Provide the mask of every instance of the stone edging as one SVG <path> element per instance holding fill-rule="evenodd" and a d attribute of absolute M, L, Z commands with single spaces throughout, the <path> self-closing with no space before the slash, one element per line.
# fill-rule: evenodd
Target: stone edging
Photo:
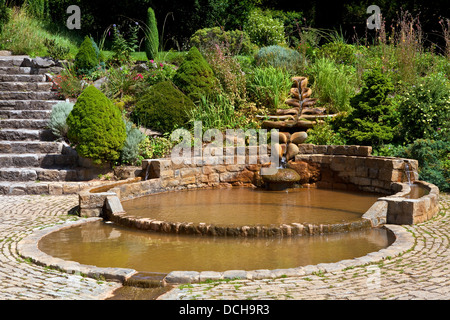
<path fill-rule="evenodd" d="M 90 265 L 85 265 L 72 261 L 68 261 L 58 258 L 53 257 L 41 251 L 38 246 L 40 240 L 51 233 L 63 230 L 69 228 L 79 226 L 86 223 L 104 220 L 101 218 L 87 218 L 82 220 L 72 221 L 67 221 L 63 223 L 41 229 L 37 227 L 32 234 L 20 241 L 17 246 L 17 253 L 25 259 L 29 259 L 34 263 L 39 265 L 56 269 L 71 274 L 84 275 L 96 279 L 104 279 L 110 281 L 123 282 L 136 272 L 135 270 L 123 268 L 103 268 Z"/>
<path fill-rule="evenodd" d="M 210 271 L 172 271 L 165 278 L 163 282 L 166 285 L 170 285 L 186 283 L 196 283 L 208 280 L 234 279 L 238 278 L 243 279 L 256 279 L 275 278 L 283 276 L 293 277 L 294 276 L 302 276 L 320 272 L 335 272 L 350 267 L 354 267 L 366 264 L 375 263 L 379 261 L 399 254 L 411 248 L 415 242 L 413 235 L 401 226 L 395 225 L 385 225 L 384 227 L 393 232 L 395 239 L 393 243 L 388 247 L 357 258 L 344 260 L 334 263 L 323 263 L 295 268 L 270 270 L 266 269 L 246 271 L 247 270 L 230 270 L 222 272 Z M 68 261 L 50 256 L 39 249 L 38 244 L 43 237 L 55 232 L 68 228 L 79 226 L 85 223 L 93 222 L 103 220 L 100 218 L 88 218 L 80 220 L 74 221 L 69 221 L 42 229 L 36 228 L 33 233 L 19 242 L 17 246 L 17 253 L 25 259 L 29 259 L 34 263 L 59 270 L 71 274 L 84 275 L 96 279 L 103 279 L 123 283 L 133 275 L 137 273 L 135 269 L 119 268 L 103 268 L 91 265 L 85 265 L 72 261 Z"/>

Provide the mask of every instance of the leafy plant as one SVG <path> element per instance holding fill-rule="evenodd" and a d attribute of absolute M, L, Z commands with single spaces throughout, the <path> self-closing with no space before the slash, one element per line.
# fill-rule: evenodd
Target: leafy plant
<path fill-rule="evenodd" d="M 63 101 L 65 102 L 60 102 L 52 106 L 52 110 L 49 121 L 48 126 L 52 133 L 59 138 L 63 139 L 67 138 L 68 126 L 66 121 L 70 113 L 73 109 L 74 103 Z"/>
<path fill-rule="evenodd" d="M 261 66 L 272 66 L 276 68 L 281 68 L 290 72 L 293 74 L 297 72 L 299 66 L 303 64 L 303 60 L 299 52 L 295 50 L 288 48 L 283 47 L 276 45 L 264 47 L 259 50 L 255 57 L 256 65 Z"/>
<path fill-rule="evenodd" d="M 246 23 L 244 26 L 244 30 L 249 36 L 252 42 L 256 44 L 261 47 L 265 46 L 276 45 L 281 45 L 286 43 L 285 36 L 284 27 L 283 23 L 279 20 L 272 17 L 270 13 L 261 11 L 260 9 L 255 9 L 250 12 Z"/>
<path fill-rule="evenodd" d="M 74 144 L 78 153 L 83 157 L 92 159 L 96 163 L 101 163 L 107 161 L 116 161 L 118 160 L 126 138 L 125 126 L 120 111 L 106 96 L 93 86 L 88 86 L 79 97 L 67 119 L 67 123 L 69 127 L 68 136 L 70 142 Z"/>
<path fill-rule="evenodd" d="M 218 84 L 211 67 L 196 47 L 192 47 L 189 51 L 184 60 L 173 77 L 173 81 L 176 86 L 191 99 L 195 102 L 201 99 L 202 96 L 210 94 L 215 91 Z"/>
<path fill-rule="evenodd" d="M 332 42 L 324 45 L 320 47 L 317 51 L 316 56 L 319 58 L 326 58 L 331 60 L 338 64 L 354 65 L 356 58 L 355 46 L 347 44 L 340 42 Z"/>
<path fill-rule="evenodd" d="M 54 89 L 58 91 L 60 96 L 65 99 L 68 98 L 77 98 L 81 94 L 85 87 L 85 84 L 81 80 L 81 76 L 77 75 L 73 64 L 68 63 L 64 67 L 60 73 L 53 78 Z"/>
<path fill-rule="evenodd" d="M 5 0 L 0 0 L 0 35 L 1 35 L 3 30 L 3 26 L 7 24 L 9 22 L 10 16 L 11 13 L 9 8 L 7 6 Z"/>
<path fill-rule="evenodd" d="M 402 157 L 419 160 L 419 179 L 432 183 L 439 187 L 440 190 L 445 191 L 450 191 L 450 172 L 449 168 L 450 162 L 450 142 L 448 141 L 425 139 L 418 139 L 401 150 L 397 155 L 398 157 Z"/>
<path fill-rule="evenodd" d="M 140 125 L 157 130 L 163 133 L 167 132 L 171 132 L 175 129 L 186 125 L 189 119 L 188 114 L 190 110 L 195 107 L 191 99 L 185 95 L 179 90 L 169 81 L 164 81 L 156 84 L 149 88 L 145 95 L 137 102 L 136 106 L 131 115 L 133 122 Z"/>
<path fill-rule="evenodd" d="M 330 60 L 325 58 L 315 60 L 317 61 L 307 69 L 313 83 L 311 87 L 312 87 L 313 96 L 318 98 L 318 102 L 322 105 L 326 105 L 329 112 L 335 112 L 350 111 L 350 98 L 356 93 L 356 73 L 354 68 L 344 65 L 339 65 Z"/>
<path fill-rule="evenodd" d="M 168 155 L 174 144 L 171 140 L 164 136 L 160 137 L 156 136 L 157 137 L 150 137 L 146 136 L 139 145 L 140 155 L 139 157 L 143 159 L 149 159 L 162 158 Z"/>
<path fill-rule="evenodd" d="M 70 48 L 59 45 L 58 45 L 54 39 L 45 39 L 44 42 L 45 47 L 46 45 L 47 51 L 50 57 L 56 60 L 65 60 L 70 52 Z"/>
<path fill-rule="evenodd" d="M 406 142 L 411 143 L 417 139 L 423 139 L 450 140 L 450 82 L 443 73 L 436 73 L 422 79 L 410 87 L 403 95 L 399 97 L 399 103 L 398 107 L 400 118 L 400 127 L 401 135 Z"/>
<path fill-rule="evenodd" d="M 74 68 L 77 75 L 88 75 L 98 68 L 100 62 L 98 54 L 91 38 L 86 36 L 84 40 L 80 46 L 78 53 L 75 57 Z"/>
<path fill-rule="evenodd" d="M 242 119 L 236 115 L 234 107 L 231 101 L 225 95 L 217 94 L 219 95 L 208 96 L 203 96 L 195 108 L 191 109 L 189 113 L 190 115 L 190 122 L 201 121 L 203 130 L 212 129 L 217 129 L 221 131 L 228 129 L 239 127 L 242 122 Z"/>
<path fill-rule="evenodd" d="M 137 36 L 139 29 L 139 25 L 136 21 L 129 26 L 129 35 L 128 40 L 125 36 L 119 29 L 118 25 L 113 24 L 113 42 L 112 46 L 113 54 L 112 59 L 113 63 L 121 65 L 131 62 L 131 53 L 136 51 L 138 47 L 138 40 Z"/>
<path fill-rule="evenodd" d="M 341 115 L 335 118 L 333 122 L 333 128 L 343 136 L 349 144 L 354 144 L 375 146 L 393 141 L 397 119 L 391 100 L 388 96 L 394 88 L 389 78 L 378 70 L 371 70 L 366 73 L 364 77 L 364 86 L 359 94 L 353 97 L 350 102 L 352 111 L 347 114 Z"/>
<path fill-rule="evenodd" d="M 226 47 L 222 47 L 217 44 L 207 50 L 205 54 L 206 59 L 213 71 L 220 84 L 223 91 L 229 98 L 233 105 L 238 106 L 244 103 L 246 98 L 246 78 L 237 59 L 234 59 L 232 55 L 228 51 Z"/>
<path fill-rule="evenodd" d="M 256 49 L 254 44 L 251 43 L 249 35 L 245 31 L 235 30 L 226 31 L 222 28 L 218 27 L 213 27 L 211 28 L 205 28 L 197 30 L 191 37 L 189 41 L 189 44 L 198 48 L 202 52 L 217 45 L 227 48 L 228 52 L 232 55 L 244 54 L 251 54 Z"/>
<path fill-rule="evenodd" d="M 251 100 L 255 102 L 258 107 L 263 107 L 268 108 L 270 112 L 276 111 L 277 108 L 281 107 L 284 102 L 289 95 L 289 91 L 292 85 L 290 73 L 282 69 L 278 69 L 272 66 L 267 67 L 259 67 L 255 68 L 253 74 L 249 75 L 248 90 Z"/>
<path fill-rule="evenodd" d="M 327 118 L 324 122 L 316 124 L 313 128 L 309 129 L 307 132 L 308 137 L 305 143 L 309 143 L 319 145 L 345 145 L 345 139 L 343 139 L 339 133 L 334 131 L 332 125 L 329 123 L 333 120 Z"/>
<path fill-rule="evenodd" d="M 121 149 L 120 162 L 123 164 L 131 164 L 133 165 L 140 161 L 140 146 L 142 142 L 146 136 L 130 121 L 124 119 L 126 134 L 126 138 L 122 150 Z"/>

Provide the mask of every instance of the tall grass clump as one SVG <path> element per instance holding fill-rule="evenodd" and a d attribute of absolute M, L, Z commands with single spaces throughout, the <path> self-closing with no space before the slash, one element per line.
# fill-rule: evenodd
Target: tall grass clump
<path fill-rule="evenodd" d="M 214 94 L 206 96 L 202 96 L 195 108 L 189 110 L 190 122 L 201 121 L 203 130 L 212 129 L 217 129 L 221 131 L 237 127 L 239 120 L 236 116 L 234 107 L 232 102 L 226 95 L 220 94 Z"/>
<path fill-rule="evenodd" d="M 355 94 L 357 81 L 356 72 L 354 67 L 348 66 L 341 64 L 336 64 L 332 61 L 326 58 L 316 59 L 316 62 L 307 70 L 313 80 L 312 90 L 314 95 L 319 101 L 320 105 L 327 105 L 328 110 L 331 112 L 341 112 L 350 110 L 350 98 Z"/>
<path fill-rule="evenodd" d="M 3 25 L 3 31 L 0 37 L 1 48 L 12 51 L 12 53 L 17 55 L 23 54 L 32 56 L 46 56 L 48 53 L 44 41 L 46 39 L 55 40 L 55 44 L 64 47 L 69 48 L 69 57 L 73 58 L 78 50 L 78 39 L 68 36 L 63 33 L 52 33 L 47 30 L 54 29 L 54 26 L 49 25 L 49 23 L 43 20 L 40 20 L 28 14 L 25 8 L 16 7 L 12 9 L 9 22 Z"/>
<path fill-rule="evenodd" d="M 266 67 L 255 67 L 253 74 L 249 75 L 248 90 L 251 100 L 256 103 L 257 107 L 265 107 L 271 112 L 276 111 L 276 109 L 281 107 L 284 102 L 288 97 L 291 86 L 292 86 L 291 77 L 288 71 L 271 66 Z"/>

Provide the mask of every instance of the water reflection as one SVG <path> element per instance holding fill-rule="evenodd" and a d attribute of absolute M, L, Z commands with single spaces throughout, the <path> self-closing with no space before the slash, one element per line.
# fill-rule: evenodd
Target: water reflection
<path fill-rule="evenodd" d="M 222 271 L 236 269 L 243 269 L 247 270 L 289 268 L 312 264 L 332 262 L 358 257 L 387 247 L 392 240 L 385 229 L 372 229 L 340 234 L 281 238 L 237 238 L 193 236 L 142 232 L 102 222 L 95 222 L 53 233 L 43 238 L 39 244 L 40 249 L 50 255 L 64 259 L 101 267 L 117 267 L 132 268 L 139 271 L 166 272 L 177 270 L 186 270 L 203 271 L 207 270 Z"/>

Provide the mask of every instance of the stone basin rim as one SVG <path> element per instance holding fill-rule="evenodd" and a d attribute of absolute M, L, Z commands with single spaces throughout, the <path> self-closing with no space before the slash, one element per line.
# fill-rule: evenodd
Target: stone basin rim
<path fill-rule="evenodd" d="M 402 226 L 386 224 L 381 227 L 387 229 L 394 237 L 392 244 L 387 247 L 363 256 L 331 263 L 320 263 L 316 265 L 310 265 L 283 269 L 237 270 L 229 270 L 221 272 L 213 271 L 172 271 L 167 274 L 162 282 L 163 286 L 187 283 L 199 283 L 208 280 L 237 279 L 260 279 L 284 277 L 306 276 L 320 271 L 331 272 L 338 271 L 350 267 L 354 267 L 374 263 L 398 255 L 414 246 L 414 236 Z M 102 218 L 81 218 L 76 221 L 67 221 L 42 229 L 36 228 L 32 234 L 19 241 L 17 248 L 18 254 L 24 259 L 28 259 L 38 265 L 52 268 L 69 274 L 84 275 L 91 278 L 117 282 L 123 285 L 131 277 L 139 273 L 139 271 L 129 268 L 99 267 L 53 257 L 47 254 L 39 249 L 39 240 L 52 233 L 61 231 L 68 228 L 77 227 L 83 224 L 102 221 Z"/>

